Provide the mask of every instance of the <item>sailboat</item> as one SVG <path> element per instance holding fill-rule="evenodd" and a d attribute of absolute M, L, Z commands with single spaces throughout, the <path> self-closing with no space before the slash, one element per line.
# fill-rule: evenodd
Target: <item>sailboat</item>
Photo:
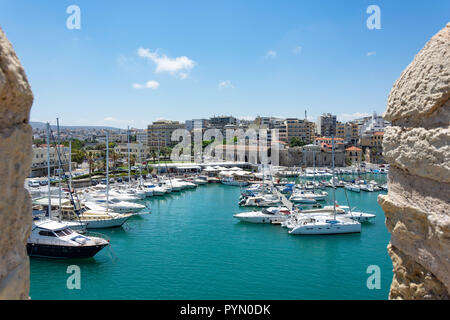
<path fill-rule="evenodd" d="M 336 205 L 333 206 L 333 217 L 326 215 L 306 215 L 303 217 L 299 217 L 289 234 L 298 235 L 327 235 L 334 234 L 357 233 L 361 233 L 361 224 L 353 219 L 340 217 L 336 217 Z M 332 138 L 332 177 L 335 178 L 334 149 L 334 135 Z M 333 184 L 333 203 L 335 204 L 336 202 L 334 183 Z"/>

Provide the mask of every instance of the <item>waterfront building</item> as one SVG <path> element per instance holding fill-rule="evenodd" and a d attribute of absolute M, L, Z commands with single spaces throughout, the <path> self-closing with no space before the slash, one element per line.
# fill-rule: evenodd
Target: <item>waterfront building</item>
<path fill-rule="evenodd" d="M 362 159 L 362 149 L 359 148 L 354 146 L 352 146 L 346 149 L 346 162 L 349 163 L 355 164 L 356 163 L 360 163 Z"/>
<path fill-rule="evenodd" d="M 30 176 L 31 178 L 36 177 L 47 176 L 48 160 L 47 144 L 43 144 L 38 146 L 34 145 L 32 146 L 32 150 L 33 154 L 32 161 Z M 60 157 L 61 161 L 61 167 L 66 171 L 68 171 L 69 167 L 70 156 L 69 151 L 69 147 L 65 147 L 64 145 L 58 145 L 56 148 L 53 144 L 50 148 L 50 170 L 52 175 L 59 166 L 59 158 Z M 58 150 L 59 152 L 59 156 L 58 158 Z"/>
<path fill-rule="evenodd" d="M 319 145 L 319 146 L 323 144 L 324 143 L 328 145 L 331 145 L 332 143 L 332 137 L 318 137 L 316 138 L 315 139 L 315 145 Z M 344 139 L 342 138 L 334 138 L 335 144 L 342 144 L 344 143 Z"/>
<path fill-rule="evenodd" d="M 172 134 L 175 130 L 180 129 L 184 129 L 185 125 L 180 123 L 177 121 L 163 120 L 159 120 L 148 126 L 148 147 L 155 149 L 163 147 L 170 147 L 176 145 L 178 141 L 171 141 Z"/>
<path fill-rule="evenodd" d="M 149 153 L 149 148 L 143 144 L 141 143 L 131 143 L 130 142 L 129 147 L 130 156 L 134 156 L 136 160 L 142 159 L 146 159 Z M 121 143 L 114 147 L 114 152 L 124 157 L 128 155 L 128 143 Z"/>

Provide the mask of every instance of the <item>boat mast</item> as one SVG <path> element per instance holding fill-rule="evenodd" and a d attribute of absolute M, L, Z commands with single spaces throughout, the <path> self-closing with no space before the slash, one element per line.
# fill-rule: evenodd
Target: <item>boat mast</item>
<path fill-rule="evenodd" d="M 51 174 L 50 155 L 50 125 L 47 121 L 46 129 L 47 127 L 47 161 L 48 181 L 48 211 L 49 219 L 53 218 L 52 217 L 51 208 L 51 187 L 50 178 Z"/>
<path fill-rule="evenodd" d="M 334 220 L 336 220 L 336 205 L 335 186 L 335 167 L 334 148 L 334 134 L 332 137 L 332 179 L 333 197 L 333 208 Z"/>
<path fill-rule="evenodd" d="M 72 175 L 71 168 L 72 152 L 72 142 L 70 138 L 69 143 L 69 189 L 71 193 L 72 187 Z"/>
<path fill-rule="evenodd" d="M 316 172 L 315 163 L 315 151 L 313 148 L 313 194 L 315 190 L 315 170 Z"/>
<path fill-rule="evenodd" d="M 61 206 L 61 183 L 61 161 L 58 161 L 58 180 L 59 198 L 59 220 L 61 223 L 61 217 L 62 213 Z M 57 118 L 57 144 L 56 148 L 59 148 L 60 144 L 60 135 L 59 122 L 59 118 Z"/>
<path fill-rule="evenodd" d="M 107 130 L 106 131 L 106 211 L 108 214 L 109 210 L 109 134 Z"/>
<path fill-rule="evenodd" d="M 130 140 L 129 131 L 129 127 L 128 125 L 127 134 L 127 140 L 128 156 L 128 181 L 129 187 L 131 184 L 131 176 L 130 159 Z"/>

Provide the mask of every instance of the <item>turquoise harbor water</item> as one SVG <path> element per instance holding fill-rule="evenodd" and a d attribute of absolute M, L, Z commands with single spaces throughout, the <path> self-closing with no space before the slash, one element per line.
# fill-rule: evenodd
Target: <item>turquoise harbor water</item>
<path fill-rule="evenodd" d="M 31 288 L 30 295 L 32 299 L 387 299 L 392 275 L 392 265 L 386 250 L 390 238 L 384 223 L 384 215 L 376 200 L 379 192 L 367 193 L 348 193 L 352 207 L 373 212 L 377 215 L 374 223 L 364 224 L 361 234 L 322 236 L 291 236 L 285 229 L 275 225 L 256 225 L 239 222 L 231 216 L 242 210 L 237 206 L 240 188 L 218 184 L 212 184 L 158 198 L 154 197 L 149 200 L 153 214 L 132 218 L 121 228 L 100 231 L 111 239 L 111 249 L 106 249 L 90 260 L 61 260 L 31 259 Z M 78 265 L 81 270 L 81 290 L 69 290 L 65 284 L 69 276 L 66 272 L 69 265 Z M 369 265 L 378 265 L 381 270 L 381 289 L 368 290 L 366 283 L 369 276 L 366 272 Z M 346 204 L 344 189 L 336 189 L 338 203 Z M 328 190 L 330 200 L 332 190 Z"/>

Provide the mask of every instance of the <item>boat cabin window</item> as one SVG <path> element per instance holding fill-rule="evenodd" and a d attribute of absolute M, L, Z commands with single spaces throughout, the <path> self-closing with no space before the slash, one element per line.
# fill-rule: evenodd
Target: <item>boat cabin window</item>
<path fill-rule="evenodd" d="M 43 230 L 39 232 L 39 235 L 44 236 L 52 237 L 56 237 L 56 235 L 51 231 L 49 231 Z"/>

